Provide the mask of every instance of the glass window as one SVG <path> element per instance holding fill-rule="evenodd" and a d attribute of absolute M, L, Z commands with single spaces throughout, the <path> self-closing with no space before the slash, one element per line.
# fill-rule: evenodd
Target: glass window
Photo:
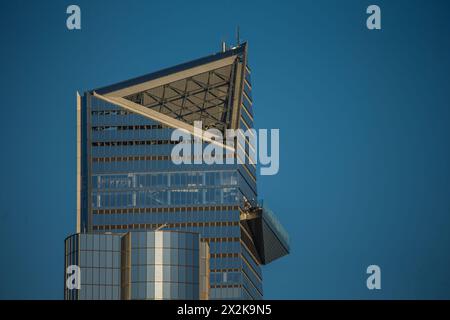
<path fill-rule="evenodd" d="M 193 282 L 193 268 L 191 267 L 186 267 L 186 282 L 191 283 Z"/>
<path fill-rule="evenodd" d="M 110 300 L 112 299 L 112 286 L 106 286 L 105 289 L 105 299 Z"/>
<path fill-rule="evenodd" d="M 121 269 L 118 269 L 116 268 L 111 270 L 114 270 L 112 271 L 113 275 L 113 284 L 120 285 L 120 281 Z"/>
<path fill-rule="evenodd" d="M 170 273 L 171 271 L 170 278 L 171 280 L 170 281 L 174 282 L 178 282 L 178 277 L 179 271 L 178 266 L 174 265 L 173 264 L 170 268 Z"/>
<path fill-rule="evenodd" d="M 143 248 L 146 247 L 147 239 L 146 239 L 147 237 L 147 233 L 145 232 L 139 232 L 139 247 Z"/>
<path fill-rule="evenodd" d="M 182 266 L 178 266 L 178 278 L 179 282 L 185 282 L 186 280 L 186 267 Z"/>
<path fill-rule="evenodd" d="M 164 266 L 163 267 L 163 281 L 167 282 L 171 281 L 171 267 L 167 265 L 166 265 Z"/>
<path fill-rule="evenodd" d="M 186 293 L 187 295 L 186 299 L 193 299 L 194 297 L 193 289 L 193 285 L 192 283 L 188 283 L 186 286 Z"/>
<path fill-rule="evenodd" d="M 99 271 L 99 275 L 100 283 L 101 285 L 105 285 L 106 283 L 106 273 L 104 268 L 100 268 Z"/>
<path fill-rule="evenodd" d="M 90 285 L 86 285 L 88 286 L 84 286 L 83 289 L 85 292 L 85 297 L 87 300 L 91 300 L 93 299 L 92 296 L 92 286 Z"/>
<path fill-rule="evenodd" d="M 81 234 L 80 237 L 80 249 L 82 250 L 86 250 L 86 236 L 85 234 Z"/>
<path fill-rule="evenodd" d="M 113 243 L 113 238 L 112 236 L 108 236 L 106 239 L 106 250 L 111 251 L 113 250 L 113 246 L 112 241 Z"/>
<path fill-rule="evenodd" d="M 163 251 L 163 264 L 170 264 L 171 260 L 170 262 L 171 253 L 171 249 L 167 248 L 164 248 Z"/>
<path fill-rule="evenodd" d="M 96 234 L 94 234 L 93 237 L 93 250 L 99 250 L 100 247 L 99 240 L 100 242 L 99 238 L 100 240 L 100 235 Z"/>
<path fill-rule="evenodd" d="M 154 297 L 155 292 L 153 291 L 155 291 L 154 286 L 154 282 L 147 282 L 146 285 L 146 297 L 150 299 L 153 299 Z"/>
<path fill-rule="evenodd" d="M 119 300 L 120 298 L 119 291 L 119 287 L 117 286 L 113 286 L 113 290 L 112 297 L 113 300 Z"/>
<path fill-rule="evenodd" d="M 92 268 L 84 268 L 82 272 L 85 274 L 85 280 L 84 284 L 92 284 L 93 281 L 92 276 L 93 278 L 92 272 Z M 83 281 L 82 283 L 82 288 L 83 286 Z"/>
<path fill-rule="evenodd" d="M 179 288 L 179 299 L 187 299 L 186 291 L 186 287 L 185 283 L 180 283 L 178 284 Z"/>
<path fill-rule="evenodd" d="M 199 250 L 194 250 L 193 253 L 193 259 L 192 264 L 193 266 L 197 266 L 198 268 L 199 264 Z"/>
<path fill-rule="evenodd" d="M 113 257 L 113 262 L 112 266 L 115 268 L 120 268 L 120 257 L 121 253 L 119 252 L 114 252 L 112 253 Z"/>
<path fill-rule="evenodd" d="M 163 283 L 163 299 L 170 299 L 171 295 L 170 297 L 171 292 L 170 283 Z"/>
<path fill-rule="evenodd" d="M 186 265 L 191 266 L 193 265 L 193 251 L 191 250 L 186 250 Z"/>
<path fill-rule="evenodd" d="M 179 265 L 186 265 L 186 250 L 182 249 L 181 249 L 177 252 L 179 252 L 178 261 Z"/>
<path fill-rule="evenodd" d="M 93 266 L 95 267 L 99 267 L 100 265 L 100 256 L 98 251 L 94 251 L 93 254 Z"/>
<path fill-rule="evenodd" d="M 141 265 L 145 265 L 147 261 L 147 257 L 146 256 L 147 250 L 143 248 L 142 248 L 138 250 L 139 260 L 139 264 Z"/>
<path fill-rule="evenodd" d="M 147 235 L 147 247 L 154 247 L 154 238 L 155 236 L 153 232 L 149 232 Z"/>
<path fill-rule="evenodd" d="M 147 265 L 146 268 L 146 279 L 147 281 L 151 281 L 155 279 L 155 267 L 152 265 Z"/>
<path fill-rule="evenodd" d="M 199 248 L 199 240 L 197 235 L 193 235 L 193 248 L 194 250 L 198 250 Z"/>
<path fill-rule="evenodd" d="M 146 283 L 144 282 L 142 282 L 138 284 L 139 291 L 138 293 L 139 299 L 145 299 L 146 295 Z"/>
<path fill-rule="evenodd" d="M 99 269 L 97 268 L 92 268 L 92 284 L 95 285 L 99 284 L 100 280 L 99 279 Z"/>
<path fill-rule="evenodd" d="M 92 267 L 93 263 L 92 251 L 85 251 L 85 258 L 86 258 L 85 262 L 85 266 L 90 267 Z"/>
<path fill-rule="evenodd" d="M 170 260 L 172 265 L 176 265 L 178 264 L 178 260 L 179 250 L 177 249 L 171 249 L 170 252 Z"/>
<path fill-rule="evenodd" d="M 138 270 L 138 266 L 132 266 L 131 269 L 131 281 L 134 282 L 139 281 L 138 275 L 139 277 Z"/>
<path fill-rule="evenodd" d="M 131 241 L 132 245 L 131 243 L 132 248 L 137 248 L 139 246 L 138 242 L 139 238 L 138 240 L 138 234 L 136 232 L 132 232 L 131 235 Z"/>
<path fill-rule="evenodd" d="M 80 254 L 80 258 L 79 265 L 80 267 L 84 267 L 87 266 L 86 261 L 87 263 L 86 255 L 86 251 L 81 251 Z"/>
<path fill-rule="evenodd" d="M 106 267 L 110 268 L 113 267 L 113 253 L 110 251 L 106 251 L 106 259 L 105 263 Z"/>
<path fill-rule="evenodd" d="M 137 283 L 132 283 L 131 286 L 131 297 L 132 299 L 136 299 L 140 298 L 138 296 L 138 288 Z"/>
<path fill-rule="evenodd" d="M 186 242 L 186 233 L 179 233 L 178 240 L 178 247 L 181 248 L 185 248 Z"/>
<path fill-rule="evenodd" d="M 131 264 L 134 265 L 138 265 L 139 263 L 139 253 L 138 249 L 133 249 L 131 252 Z"/>
<path fill-rule="evenodd" d="M 97 286 L 92 286 L 92 299 L 96 300 L 99 299 L 100 296 L 98 288 L 99 290 L 99 287 Z"/>
<path fill-rule="evenodd" d="M 170 288 L 170 299 L 179 299 L 179 287 L 177 283 L 171 283 Z"/>
<path fill-rule="evenodd" d="M 103 270 L 105 274 L 105 284 L 107 284 L 108 285 L 113 283 L 113 269 L 109 268 L 105 268 L 107 269 Z"/>
<path fill-rule="evenodd" d="M 162 274 L 163 270 L 161 265 L 156 265 L 154 270 L 155 274 L 154 279 L 158 281 L 162 281 L 160 280 L 164 277 L 163 276 Z"/>
<path fill-rule="evenodd" d="M 109 237 L 102 235 L 99 236 L 100 240 L 100 250 L 105 251 L 106 249 L 106 239 Z"/>
<path fill-rule="evenodd" d="M 121 247 L 120 249 L 121 243 L 121 238 L 117 236 L 118 237 L 113 237 L 113 250 L 116 251 L 120 251 Z"/>
<path fill-rule="evenodd" d="M 154 249 L 155 254 L 154 256 L 155 260 L 154 263 L 157 264 L 162 264 L 163 262 L 163 250 L 165 249 L 161 248 L 156 248 Z"/>
<path fill-rule="evenodd" d="M 140 266 L 139 265 L 138 271 L 139 269 L 139 281 L 147 281 L 147 273 L 146 266 L 144 265 Z"/>
<path fill-rule="evenodd" d="M 104 251 L 100 251 L 99 254 L 99 259 L 100 261 L 99 266 L 103 268 L 107 266 L 106 261 L 106 252 Z"/>

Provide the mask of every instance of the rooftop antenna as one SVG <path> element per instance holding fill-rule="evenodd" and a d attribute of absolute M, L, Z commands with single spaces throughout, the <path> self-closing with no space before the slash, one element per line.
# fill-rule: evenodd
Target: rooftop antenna
<path fill-rule="evenodd" d="M 240 44 L 240 31 L 239 24 L 236 29 L 237 45 L 238 47 Z"/>

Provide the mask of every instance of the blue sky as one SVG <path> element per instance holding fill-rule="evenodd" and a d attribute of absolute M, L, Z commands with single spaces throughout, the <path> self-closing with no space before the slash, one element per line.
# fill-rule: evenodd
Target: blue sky
<path fill-rule="evenodd" d="M 0 216 L 1 233 L 0 298 L 37 299 L 61 299 L 63 295 L 63 238 L 74 232 L 75 220 L 76 128 L 75 93 L 109 84 L 220 51 L 220 41 L 234 42 L 234 30 L 239 24 L 242 39 L 248 40 L 257 128 L 280 128 L 280 171 L 278 175 L 259 177 L 259 194 L 277 214 L 291 235 L 292 254 L 264 268 L 264 291 L 267 299 L 342 298 L 450 298 L 450 153 L 449 62 L 450 4 L 445 1 L 109 1 L 3 1 L 0 6 L 2 48 L 0 52 L 2 102 Z M 68 31 L 65 25 L 67 5 L 76 3 L 82 8 L 82 31 Z M 382 273 L 382 290 L 367 291 L 365 270 L 370 263 L 380 265 Z M 379 4 L 382 14 L 382 30 L 370 31 L 365 27 L 366 9 L 369 4 Z"/>

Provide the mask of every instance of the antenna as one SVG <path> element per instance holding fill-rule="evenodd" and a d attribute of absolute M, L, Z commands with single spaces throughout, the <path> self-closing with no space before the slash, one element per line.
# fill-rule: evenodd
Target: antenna
<path fill-rule="evenodd" d="M 236 29 L 237 45 L 238 47 L 240 44 L 240 31 L 239 24 Z"/>

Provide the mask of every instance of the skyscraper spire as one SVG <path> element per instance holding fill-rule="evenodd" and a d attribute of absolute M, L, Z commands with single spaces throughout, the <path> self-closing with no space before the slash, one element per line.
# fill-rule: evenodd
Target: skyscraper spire
<path fill-rule="evenodd" d="M 237 46 L 241 45 L 240 44 L 240 31 L 239 24 L 236 29 L 236 34 Z"/>

